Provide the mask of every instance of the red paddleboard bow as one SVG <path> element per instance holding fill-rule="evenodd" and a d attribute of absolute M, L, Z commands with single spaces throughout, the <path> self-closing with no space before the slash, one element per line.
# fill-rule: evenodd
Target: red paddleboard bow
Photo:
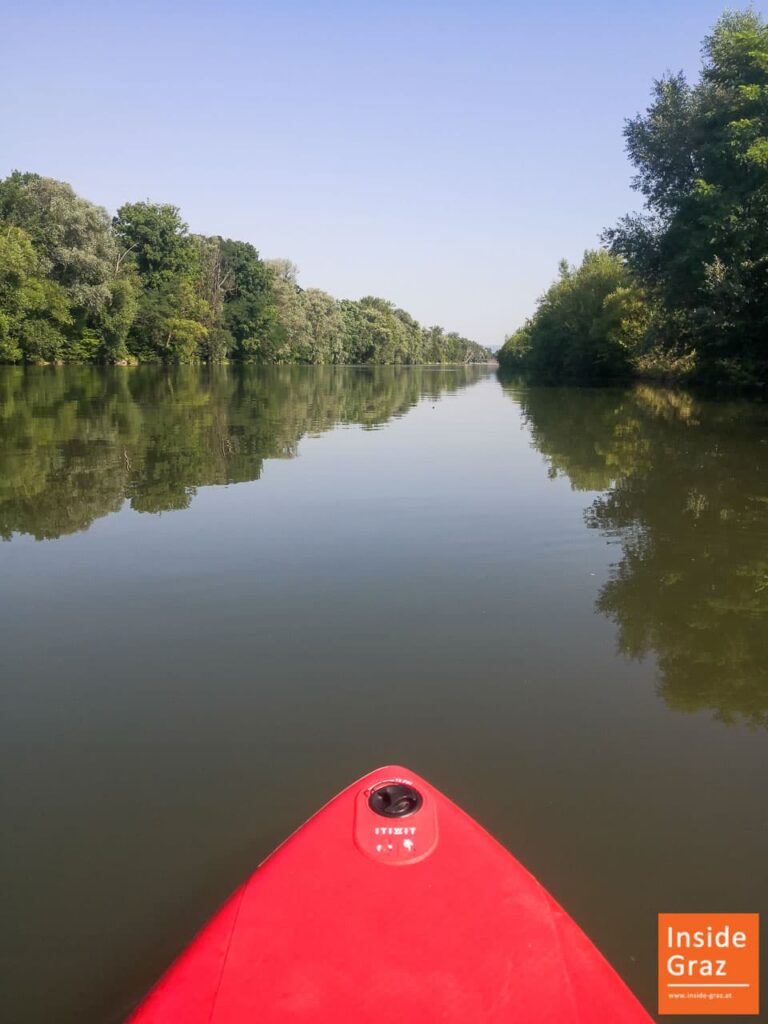
<path fill-rule="evenodd" d="M 371 773 L 335 797 L 273 853 L 229 900 L 176 961 L 130 1018 L 131 1024 L 382 1024 L 440 1021 L 455 1024 L 643 1024 L 652 1020 L 579 927 L 525 869 L 472 819 L 428 783 L 401 767 L 389 766 Z"/>

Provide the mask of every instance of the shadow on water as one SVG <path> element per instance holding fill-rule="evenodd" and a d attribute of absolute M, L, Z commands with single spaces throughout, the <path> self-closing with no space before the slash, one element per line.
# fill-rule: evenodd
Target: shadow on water
<path fill-rule="evenodd" d="M 601 491 L 585 509 L 585 524 L 620 546 L 621 553 L 599 595 L 596 608 L 617 625 L 620 652 L 630 660 L 656 655 L 659 691 L 670 708 L 690 712 L 709 709 L 725 724 L 741 719 L 754 726 L 768 726 L 768 405 L 754 402 L 703 400 L 684 392 L 639 385 L 629 389 L 530 388 L 502 378 L 502 385 L 521 409 L 536 449 L 545 456 L 551 477 L 566 476 L 576 491 Z"/>
<path fill-rule="evenodd" d="M 372 430 L 405 413 L 422 398 L 436 399 L 443 393 L 456 391 L 488 375 L 488 367 L 178 367 L 174 369 L 75 366 L 67 367 L 0 367 L 0 538 L 9 539 L 14 533 L 29 534 L 41 541 L 88 529 L 95 520 L 118 511 L 126 499 L 135 511 L 152 513 L 188 508 L 198 487 L 259 480 L 265 460 L 295 457 L 301 437 L 321 433 L 339 424 L 356 424 Z"/>

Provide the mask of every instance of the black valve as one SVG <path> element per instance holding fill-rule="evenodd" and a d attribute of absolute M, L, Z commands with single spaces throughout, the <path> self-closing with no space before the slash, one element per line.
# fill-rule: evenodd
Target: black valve
<path fill-rule="evenodd" d="M 423 802 L 421 794 L 413 787 L 405 784 L 395 783 L 390 783 L 375 789 L 369 797 L 369 806 L 376 813 L 385 817 L 396 818 L 404 817 L 412 814 L 419 810 Z"/>

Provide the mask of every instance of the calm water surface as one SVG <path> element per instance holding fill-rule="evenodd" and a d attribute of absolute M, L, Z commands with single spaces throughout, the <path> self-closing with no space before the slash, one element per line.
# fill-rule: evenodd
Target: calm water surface
<path fill-rule="evenodd" d="M 661 911 L 768 911 L 768 407 L 753 402 L 708 402 L 665 390 L 534 389 L 500 382 L 483 369 L 274 369 L 166 372 L 155 368 L 0 370 L 0 775 L 2 779 L 3 1019 L 19 1024 L 116 1023 L 192 933 L 265 854 L 335 791 L 382 762 L 404 761 L 461 803 L 529 867 L 586 929 L 650 1009 L 655 1003 L 655 915 Z"/>

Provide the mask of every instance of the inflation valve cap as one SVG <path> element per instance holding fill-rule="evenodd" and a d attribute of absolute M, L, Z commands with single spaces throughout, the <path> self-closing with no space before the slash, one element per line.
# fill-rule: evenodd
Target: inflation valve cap
<path fill-rule="evenodd" d="M 394 818 L 401 818 L 412 814 L 419 810 L 423 802 L 421 794 L 412 786 L 399 783 L 389 783 L 374 789 L 369 798 L 369 806 L 376 813 L 385 817 Z"/>

